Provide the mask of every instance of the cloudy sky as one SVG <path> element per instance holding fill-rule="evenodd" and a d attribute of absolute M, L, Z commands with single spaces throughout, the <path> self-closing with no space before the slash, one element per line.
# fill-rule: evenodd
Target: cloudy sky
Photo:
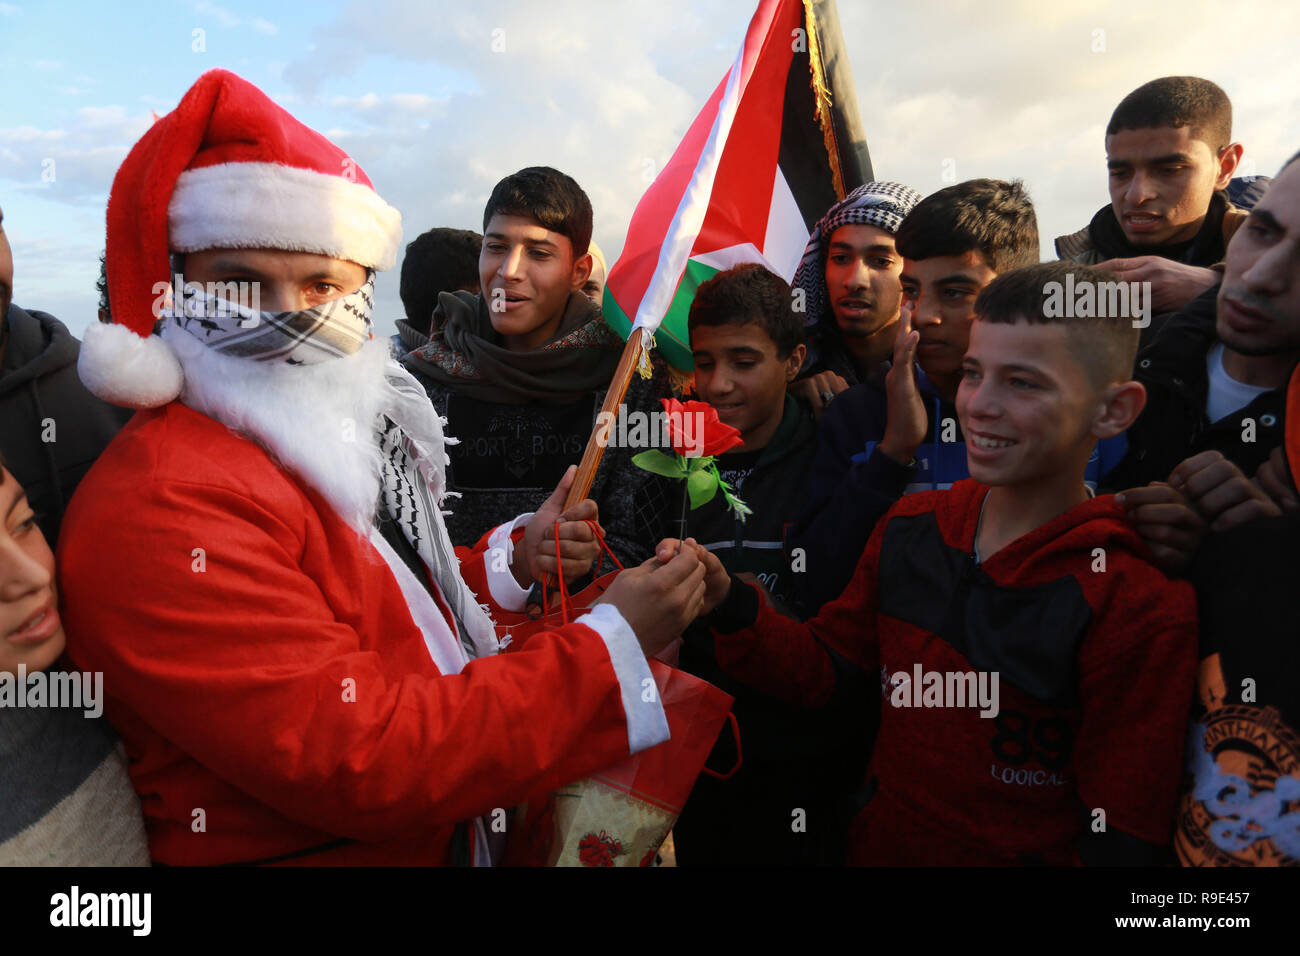
<path fill-rule="evenodd" d="M 116 167 L 153 117 L 172 108 L 200 72 L 219 66 L 238 72 L 350 152 L 403 217 L 407 240 L 435 225 L 479 229 L 486 196 L 499 178 L 526 165 L 550 164 L 571 173 L 593 198 L 597 241 L 616 258 L 648 168 L 661 166 L 733 58 L 757 0 L 294 0 L 290 2 L 70 3 L 3 0 L 0 7 L 0 201 L 15 259 L 15 303 L 55 313 L 79 336 L 93 318 L 107 193 Z M 945 176 L 1023 178 L 1035 200 L 1046 254 L 1053 236 L 1080 228 L 1107 199 L 1102 130 L 1112 108 L 1129 90 L 1156 76 L 1191 73 L 1219 82 L 1235 104 L 1234 136 L 1245 145 L 1246 170 L 1271 175 L 1300 145 L 1300 58 L 1295 55 L 1300 13 L 1292 4 L 1185 0 L 1041 3 L 1034 0 L 915 0 L 906 4 L 838 0 L 841 19 L 877 178 L 900 180 L 927 194 L 946 184 Z M 401 313 L 396 269 L 380 277 L 377 323 L 386 330 Z"/>

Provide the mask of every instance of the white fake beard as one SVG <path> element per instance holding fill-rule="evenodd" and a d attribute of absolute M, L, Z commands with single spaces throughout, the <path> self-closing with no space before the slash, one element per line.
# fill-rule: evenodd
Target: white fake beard
<path fill-rule="evenodd" d="M 355 354 L 318 364 L 294 366 L 279 362 L 258 362 L 217 353 L 180 328 L 168 322 L 161 333 L 179 359 L 186 379 L 180 401 L 258 442 L 280 464 L 324 497 L 342 518 L 362 536 L 370 533 L 380 492 L 381 464 L 377 429 L 379 417 L 394 395 L 384 376 L 391 349 L 387 337 L 374 337 Z"/>

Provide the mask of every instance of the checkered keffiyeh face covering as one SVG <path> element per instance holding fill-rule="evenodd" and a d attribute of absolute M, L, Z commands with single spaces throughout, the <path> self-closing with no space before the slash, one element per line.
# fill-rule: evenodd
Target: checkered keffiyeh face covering
<path fill-rule="evenodd" d="M 793 287 L 804 289 L 805 299 L 804 326 L 816 325 L 828 300 L 825 279 L 827 248 L 834 231 L 845 224 L 862 224 L 875 226 L 892 234 L 896 233 L 903 219 L 923 197 L 919 192 L 896 182 L 868 182 L 857 188 L 832 207 L 814 228 L 793 281 Z"/>
<path fill-rule="evenodd" d="M 445 487 L 446 444 L 455 441 L 443 435 L 443 424 L 418 381 L 390 356 L 385 373 L 390 390 L 388 402 L 377 425 L 382 466 L 380 503 L 428 568 L 454 615 L 457 633 L 468 659 L 496 653 L 494 623 L 465 583 L 440 510 L 440 503 L 448 493 Z M 174 291 L 174 305 L 163 314 L 214 351 L 256 361 L 282 361 L 292 365 L 312 365 L 354 354 L 371 338 L 375 272 L 369 271 L 365 282 L 357 291 L 306 310 L 280 313 L 260 312 L 205 294 L 192 286 L 183 297 Z"/>
<path fill-rule="evenodd" d="M 275 313 L 254 310 L 238 303 L 205 294 L 196 284 L 173 290 L 173 301 L 163 314 L 213 350 L 231 356 L 259 361 L 283 361 L 292 365 L 310 365 L 355 353 L 371 338 L 375 274 L 368 270 L 366 281 L 356 291 L 306 310 Z"/>

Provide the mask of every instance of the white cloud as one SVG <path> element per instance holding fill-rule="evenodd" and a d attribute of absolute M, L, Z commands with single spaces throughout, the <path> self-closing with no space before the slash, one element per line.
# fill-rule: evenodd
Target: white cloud
<path fill-rule="evenodd" d="M 0 181 L 7 181 L 19 188 L 40 187 L 46 198 L 56 202 L 78 205 L 103 203 L 113 176 L 130 147 L 153 121 L 148 115 L 131 115 L 123 105 L 81 107 L 74 112 L 75 121 L 67 128 L 43 129 L 27 126 L 0 129 Z"/>
<path fill-rule="evenodd" d="M 198 0 L 193 5 L 193 10 L 200 15 L 212 17 L 220 26 L 229 29 L 247 25 L 259 34 L 271 36 L 277 35 L 279 30 L 276 25 L 260 17 L 246 18 L 207 0 Z"/>
<path fill-rule="evenodd" d="M 434 225 L 480 228 L 482 208 L 495 181 L 525 165 L 550 164 L 573 174 L 593 199 L 597 240 L 616 257 L 633 209 L 646 187 L 643 170 L 662 168 L 689 124 L 730 64 L 754 8 L 755 0 L 664 0 L 655 4 L 506 0 L 350 0 L 326 22 L 296 18 L 294 44 L 284 43 L 278 59 L 250 61 L 273 82 L 275 99 L 297 114 L 314 113 L 317 125 L 354 155 L 384 197 L 402 211 L 407 241 Z M 1023 178 L 1036 203 L 1045 252 L 1053 236 L 1079 229 L 1107 200 L 1103 147 L 1104 123 L 1123 94 L 1157 75 L 1193 73 L 1219 82 L 1234 100 L 1236 134 L 1261 173 L 1271 175 L 1300 145 L 1294 90 L 1300 87 L 1300 60 L 1291 49 L 1300 29 L 1300 8 L 1241 0 L 1226 15 L 1217 0 L 1015 2 L 999 4 L 922 0 L 907 5 L 840 0 L 839 11 L 875 172 L 929 193 L 945 185 L 943 160 L 952 159 L 957 177 Z M 172 104 L 144 97 L 125 108 L 95 103 L 58 129 L 0 128 L 0 182 L 37 183 L 41 157 L 56 157 L 60 181 L 48 198 L 90 205 L 103 203 L 116 163 L 148 124 L 150 106 L 161 112 Z M 268 33 L 273 25 L 202 0 L 193 6 L 214 25 Z M 382 94 L 356 77 L 363 64 L 400 66 L 404 93 Z M 380 326 L 400 313 L 394 272 L 379 281 Z M 406 82 L 424 68 L 430 77 L 455 77 L 453 84 Z M 1246 43 L 1222 42 L 1232 29 L 1250 34 Z M 1092 52 L 1097 30 L 1104 30 L 1105 52 Z"/>
<path fill-rule="evenodd" d="M 241 18 L 224 8 L 204 0 L 198 0 L 193 7 L 194 11 L 199 14 L 213 17 L 220 25 L 229 28 L 237 26 L 242 22 Z"/>

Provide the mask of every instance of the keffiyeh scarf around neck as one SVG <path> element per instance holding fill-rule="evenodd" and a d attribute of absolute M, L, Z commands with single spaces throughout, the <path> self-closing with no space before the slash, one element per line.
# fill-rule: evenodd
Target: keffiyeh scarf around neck
<path fill-rule="evenodd" d="M 450 462 L 444 445 L 457 442 L 443 434 L 444 421 L 436 414 L 422 386 L 402 367 L 390 359 L 385 375 L 395 397 L 385 410 L 381 425 L 380 447 L 382 467 L 380 504 L 430 571 L 450 609 L 456 624 L 456 631 L 469 659 L 496 654 L 498 648 L 494 622 L 463 580 L 440 506 L 449 493 L 445 484 L 445 466 Z"/>
<path fill-rule="evenodd" d="M 571 293 L 553 340 L 529 351 L 513 352 L 506 348 L 493 328 L 485 298 L 476 294 L 442 292 L 437 309 L 443 323 L 427 344 L 407 354 L 403 364 L 438 383 L 477 400 L 507 404 L 540 403 L 550 405 L 570 404 L 593 392 L 608 387 L 624 344 L 605 322 L 598 307 L 580 292 Z"/>

